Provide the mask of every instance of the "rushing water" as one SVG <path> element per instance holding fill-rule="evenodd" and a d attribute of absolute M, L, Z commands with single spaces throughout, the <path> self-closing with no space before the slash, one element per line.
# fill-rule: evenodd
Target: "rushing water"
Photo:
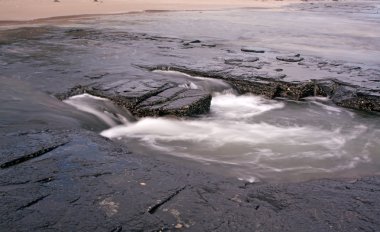
<path fill-rule="evenodd" d="M 1 75 L 9 78 L 0 78 L 0 128 L 5 131 L 29 129 L 33 126 L 37 128 L 86 128 L 126 144 L 132 151 L 145 154 L 169 156 L 181 161 L 190 161 L 205 168 L 251 181 L 299 181 L 327 177 L 355 177 L 380 173 L 380 119 L 378 114 L 370 114 L 337 107 L 326 98 L 309 98 L 297 102 L 280 99 L 270 100 L 258 96 L 239 95 L 226 83 L 220 80 L 191 76 L 176 72 L 158 71 L 150 73 L 134 64 L 165 65 L 175 63 L 192 65 L 226 58 L 229 50 L 239 52 L 242 46 L 257 46 L 269 51 L 259 57 L 264 61 L 276 56 L 277 52 L 293 52 L 358 63 L 364 69 L 379 66 L 380 30 L 373 30 L 379 26 L 379 14 L 352 14 L 298 11 L 285 9 L 279 10 L 236 9 L 229 11 L 197 12 L 166 12 L 147 14 L 126 14 L 62 20 L 61 24 L 49 28 L 49 21 L 31 30 L 26 27 L 7 31 L 5 27 L 0 31 L 0 61 Z M 186 88 L 203 89 L 213 93 L 210 113 L 195 118 L 177 119 L 171 117 L 134 119 L 127 110 L 115 105 L 111 101 L 85 94 L 66 99 L 65 104 L 42 92 L 61 93 L 78 84 L 143 79 L 162 78 Z M 185 50 L 181 44 L 195 39 L 218 45 L 215 49 L 199 47 Z M 310 78 L 312 70 L 284 65 L 286 74 Z M 354 76 L 347 76 L 349 82 L 356 84 L 369 83 L 364 76 L 362 81 Z M 318 78 L 333 78 L 332 73 L 316 69 Z"/>
<path fill-rule="evenodd" d="M 123 117 L 119 110 L 110 101 L 86 94 L 73 97 L 65 102 L 98 117 L 111 127 L 101 132 L 102 136 L 123 141 L 134 151 L 151 154 L 157 153 L 175 156 L 185 159 L 196 161 L 211 168 L 220 167 L 225 174 L 252 181 L 299 181 L 324 177 L 348 177 L 368 174 L 379 171 L 380 125 L 378 117 L 367 114 L 358 113 L 332 105 L 327 98 L 309 98 L 299 102 L 280 100 L 269 100 L 262 97 L 250 95 L 238 95 L 229 89 L 228 85 L 215 80 L 199 77 L 192 77 L 169 71 L 168 75 L 177 75 L 187 79 L 187 87 L 192 88 L 211 88 L 211 83 L 215 83 L 214 89 L 219 89 L 213 95 L 210 113 L 201 117 L 193 119 L 156 118 L 148 117 L 134 122 Z"/>

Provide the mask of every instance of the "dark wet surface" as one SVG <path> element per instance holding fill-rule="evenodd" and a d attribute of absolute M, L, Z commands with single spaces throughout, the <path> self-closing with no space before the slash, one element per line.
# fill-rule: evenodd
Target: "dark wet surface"
<path fill-rule="evenodd" d="M 294 184 L 281 184 L 273 185 L 243 182 L 202 171 L 192 165 L 160 159 L 155 159 L 153 155 L 131 155 L 124 146 L 120 146 L 93 133 L 79 130 L 70 130 L 62 131 L 50 130 L 48 131 L 26 131 L 16 134 L 7 134 L 1 142 L 1 147 L 12 145 L 13 149 L 10 153 L 2 149 L 8 160 L 40 150 L 41 155 L 18 164 L 0 169 L 2 177 L 0 183 L 1 205 L 0 209 L 1 221 L 1 228 L 7 228 L 7 231 L 65 231 L 70 230 L 93 231 L 144 231 L 175 230 L 177 226 L 190 231 L 250 231 L 254 229 L 268 231 L 313 231 L 330 230 L 335 231 L 378 230 L 380 213 L 378 209 L 379 183 L 378 177 L 343 180 L 323 180 Z M 67 143 L 46 153 L 40 149 L 51 148 L 63 143 Z M 17 149 L 18 154 L 11 155 Z"/>
<path fill-rule="evenodd" d="M 8 29 L 1 32 L 1 60 L 4 77 L 28 83 L 34 90 L 24 91 L 11 81 L 3 80 L 16 93 L 6 92 L 1 96 L 10 106 L 6 106 L 3 119 L 10 125 L 25 121 L 24 125 L 33 120 L 42 124 L 67 124 L 91 129 L 98 132 L 109 127 L 107 123 L 93 121 L 92 114 L 88 120 L 79 118 L 74 110 L 51 98 L 49 103 L 35 98 L 34 91 L 55 95 L 62 99 L 84 92 L 107 98 L 127 108 L 136 116 L 193 115 L 207 112 L 210 104 L 208 94 L 222 91 L 229 84 L 240 93 L 249 92 L 270 97 L 279 97 L 296 100 L 317 95 L 328 96 L 338 105 L 367 110 L 379 110 L 380 71 L 376 59 L 370 57 L 378 52 L 380 46 L 377 41 L 367 42 L 378 36 L 376 31 L 364 32 L 377 21 L 367 21 L 367 15 L 355 20 L 351 14 L 336 16 L 303 12 L 259 10 L 232 10 L 208 12 L 163 12 L 147 14 L 133 14 L 91 17 L 82 19 L 73 19 L 59 26 L 46 25 Z M 186 151 L 175 149 L 171 153 L 178 157 L 184 152 L 184 157 L 193 157 L 196 161 L 200 155 L 207 160 L 218 160 L 238 164 L 238 169 L 263 156 L 278 154 L 302 153 L 301 158 L 306 162 L 290 159 L 282 162 L 301 163 L 295 166 L 273 165 L 271 159 L 261 164 L 274 173 L 270 178 L 257 173 L 257 167 L 248 166 L 232 176 L 246 179 L 301 180 L 335 176 L 348 177 L 377 173 L 378 125 L 377 117 L 370 114 L 352 112 L 328 106 L 331 102 L 317 102 L 320 108 L 314 108 L 300 104 L 311 113 L 297 113 L 298 106 L 289 103 L 279 110 L 269 112 L 260 117 L 253 117 L 242 126 L 258 126 L 257 130 L 275 130 L 280 134 L 301 128 L 301 134 L 311 141 L 315 139 L 321 142 L 312 148 L 297 150 L 289 147 L 290 143 L 303 143 L 298 139 L 292 140 L 281 149 L 271 149 L 276 146 L 276 140 L 266 141 L 264 146 L 243 143 L 225 144 L 217 149 L 211 144 L 217 144 L 225 137 L 263 136 L 258 134 L 240 135 L 233 130 L 226 131 L 212 139 L 198 140 L 195 133 L 190 140 L 180 140 L 173 143 L 160 139 L 148 131 L 140 132 L 145 136 L 137 136 L 138 140 L 131 142 L 147 146 L 143 141 L 151 136 L 166 149 L 185 147 Z M 345 24 L 341 30 L 328 34 L 344 33 L 345 37 L 336 37 L 330 45 L 336 50 L 328 49 L 330 53 L 324 58 L 316 56 L 326 44 L 326 28 L 320 25 L 333 20 L 337 24 Z M 331 167 L 328 160 L 314 166 L 308 164 L 308 157 L 325 155 L 335 157 L 352 157 Z M 178 70 L 190 74 L 221 79 L 227 83 L 205 81 L 196 77 L 176 75 L 161 70 Z M 301 172 L 304 178 L 294 177 L 278 178 L 276 172 L 295 169 L 311 169 Z M 223 158 L 222 150 L 231 151 L 240 146 L 246 147 L 235 158 Z M 169 119 L 168 132 L 175 127 L 184 133 L 193 133 L 180 128 L 186 125 L 173 123 Z M 284 30 L 296 16 L 300 26 L 293 30 Z M 324 137 L 335 137 L 336 144 L 325 145 Z M 20 112 L 25 112 L 31 105 L 34 111 L 30 111 L 26 120 L 24 115 L 14 116 Z M 7 100 L 17 98 L 20 93 L 31 102 Z M 331 146 L 339 146 L 347 146 L 338 153 Z M 372 164 L 371 169 L 366 165 L 356 169 L 358 163 Z M 239 114 L 239 108 L 229 110 L 231 114 Z M 345 56 L 348 50 L 355 53 L 355 57 Z M 265 128 L 259 123 L 267 123 L 275 128 Z M 313 176 L 313 168 L 324 174 Z M 254 24 L 247 24 L 245 20 L 248 16 Z M 237 116 L 229 122 L 242 120 Z M 275 44 L 266 40 L 279 39 Z M 284 20 L 277 24 L 278 16 Z M 37 109 L 33 104 L 43 105 Z M 336 56 L 343 60 L 330 59 Z M 307 28 L 314 25 L 312 32 Z M 196 89 L 199 84 L 204 90 Z M 199 14 L 204 21 L 198 21 Z M 278 33 L 278 37 L 273 37 L 274 32 Z M 299 37 L 297 33 L 303 33 L 303 37 Z M 308 49 L 299 44 L 308 45 Z M 356 145 L 362 149 L 353 149 Z M 345 124 L 352 125 L 349 129 Z"/>
<path fill-rule="evenodd" d="M 340 108 L 334 104 L 371 111 L 378 111 L 380 90 L 379 45 L 378 16 L 369 12 L 376 10 L 376 1 L 367 8 L 357 5 L 360 14 L 353 14 L 344 7 L 333 7 L 339 14 L 329 14 L 302 6 L 279 11 L 263 10 L 240 10 L 205 12 L 168 12 L 92 17 L 70 20 L 58 25 L 49 22 L 17 28 L 3 27 L 0 32 L 0 90 L 1 176 L 0 191 L 2 207 L 0 228 L 5 228 L 9 231 L 65 231 L 69 230 L 92 231 L 153 231 L 183 229 L 194 231 L 319 231 L 375 231 L 380 229 L 378 174 L 378 114 Z M 145 81 L 169 82 L 181 88 L 191 89 L 192 85 L 186 78 L 152 70 L 172 68 L 190 74 L 200 73 L 210 77 L 226 80 L 241 93 L 247 83 L 263 86 L 262 95 L 303 101 L 273 100 L 285 106 L 268 114 L 258 115 L 255 120 L 278 126 L 316 125 L 329 132 L 333 142 L 340 136 L 349 136 L 356 129 L 365 128 L 345 150 L 357 150 L 359 159 L 363 159 L 365 149 L 372 159 L 361 168 L 367 172 L 354 171 L 328 178 L 345 177 L 341 180 L 318 180 L 294 184 L 272 184 L 237 181 L 237 176 L 223 171 L 226 167 L 221 165 L 207 167 L 191 159 L 171 158 L 155 150 L 145 149 L 138 155 L 131 153 L 123 141 L 119 142 L 100 137 L 98 133 L 111 126 L 91 113 L 83 112 L 59 100 L 82 93 L 77 91 L 118 82 L 129 83 Z M 314 92 L 332 97 L 332 102 L 305 101 L 300 98 L 314 96 Z M 220 83 L 208 85 L 198 80 L 192 84 L 202 84 L 206 92 L 221 88 Z M 126 106 L 115 111 L 133 121 Z M 159 102 L 134 89 L 129 92 L 140 94 L 146 102 Z M 138 152 L 142 143 L 128 146 Z M 295 119 L 292 114 L 303 109 L 307 109 Z M 119 123 L 123 123 L 123 119 L 112 113 Z M 312 129 L 307 134 L 314 137 Z M 190 120 L 202 122 L 200 118 Z M 119 99 L 122 105 L 126 99 Z"/>

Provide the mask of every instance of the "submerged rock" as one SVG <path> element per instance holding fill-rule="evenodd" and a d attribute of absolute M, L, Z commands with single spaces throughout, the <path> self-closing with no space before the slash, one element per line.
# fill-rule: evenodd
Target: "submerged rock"
<path fill-rule="evenodd" d="M 188 43 L 201 43 L 201 41 L 199 40 L 194 40 L 190 42 Z"/>
<path fill-rule="evenodd" d="M 207 47 L 211 48 L 216 47 L 216 44 L 212 43 L 202 43 L 201 46 L 203 47 Z"/>
<path fill-rule="evenodd" d="M 299 62 L 305 59 L 301 57 L 300 58 L 300 54 L 294 54 L 290 55 L 282 56 L 277 56 L 276 59 L 281 61 L 290 62 Z"/>
<path fill-rule="evenodd" d="M 233 65 L 238 65 L 240 66 L 245 64 L 246 65 L 253 65 L 249 63 L 252 63 L 257 61 L 260 59 L 257 57 L 246 57 L 242 58 L 228 58 L 224 59 L 224 63 L 226 64 Z"/>
<path fill-rule="evenodd" d="M 241 47 L 241 51 L 245 52 L 258 53 L 265 53 L 265 50 L 261 48 L 251 47 L 243 47 L 242 49 Z"/>

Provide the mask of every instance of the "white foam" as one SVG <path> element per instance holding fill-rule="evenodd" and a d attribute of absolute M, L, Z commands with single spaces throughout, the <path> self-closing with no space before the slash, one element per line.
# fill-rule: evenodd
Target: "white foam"
<path fill-rule="evenodd" d="M 108 99 L 92 95 L 85 93 L 83 94 L 77 95 L 69 97 L 66 101 L 65 99 L 64 102 L 66 102 L 72 100 L 82 99 L 86 100 L 87 99 L 91 99 L 103 101 L 109 101 Z"/>
<path fill-rule="evenodd" d="M 340 113 L 342 112 L 342 108 L 341 108 L 334 106 L 330 106 L 317 101 L 312 101 L 312 103 L 317 105 L 328 111 L 336 113 Z"/>
<path fill-rule="evenodd" d="M 229 119 L 233 119 L 250 118 L 257 115 L 276 109 L 281 109 L 286 105 L 282 102 L 265 99 L 259 96 L 247 95 L 238 96 L 231 94 L 216 94 L 213 98 L 211 105 L 211 110 L 215 115 L 216 117 L 220 117 Z"/>
<path fill-rule="evenodd" d="M 231 86 L 223 80 L 212 78 L 197 76 L 193 76 L 182 72 L 169 70 L 154 70 L 153 72 L 162 74 L 166 76 L 169 76 L 174 77 L 178 79 L 182 79 L 186 80 L 186 83 L 181 85 L 180 86 L 188 88 L 201 89 L 212 93 L 219 92 L 223 92 L 224 90 L 231 89 Z"/>
<path fill-rule="evenodd" d="M 84 93 L 80 95 L 73 96 L 63 101 L 67 104 L 72 106 L 81 111 L 86 112 L 95 116 L 111 127 L 115 126 L 122 123 L 127 125 L 130 121 L 121 113 L 128 114 L 128 112 L 124 111 L 123 112 L 110 101 L 110 100 Z"/>
<path fill-rule="evenodd" d="M 362 147 L 358 146 L 348 145 L 359 138 L 368 131 L 368 127 L 362 124 L 350 125 L 350 129 L 336 126 L 332 127 L 326 127 L 308 124 L 299 125 L 294 123 L 277 124 L 263 121 L 268 115 L 280 113 L 285 106 L 285 102 L 249 95 L 237 96 L 231 93 L 215 93 L 212 101 L 210 114 L 196 119 L 148 118 L 143 118 L 131 124 L 126 118 L 123 122 L 123 116 L 112 111 L 108 112 L 101 107 L 96 109 L 97 104 L 110 102 L 106 99 L 85 95 L 76 96 L 64 101 L 82 110 L 93 114 L 110 124 L 111 128 L 102 131 L 101 135 L 108 138 L 133 140 L 153 150 L 208 164 L 214 163 L 236 167 L 235 174 L 248 181 L 256 181 L 274 173 L 293 173 L 305 173 L 309 174 L 328 173 L 333 173 L 354 168 L 363 163 L 367 163 L 371 160 L 370 155 L 371 143 L 369 142 Z M 319 102 L 315 106 L 326 112 L 341 112 L 334 107 L 330 108 Z M 317 112 L 319 117 L 323 112 Z M 93 101 L 98 101 L 95 105 Z M 115 121 L 115 117 L 120 119 Z"/>
<path fill-rule="evenodd" d="M 181 87 L 191 89 L 199 89 L 199 87 L 195 84 L 192 82 L 188 82 L 186 83 L 178 86 Z"/>
<path fill-rule="evenodd" d="M 117 125 L 110 117 L 107 113 L 103 111 L 103 112 L 94 108 L 92 104 L 87 101 L 89 97 L 90 98 L 97 100 L 103 101 L 107 101 L 107 99 L 105 99 L 97 97 L 87 94 L 82 94 L 84 95 L 79 95 L 71 97 L 69 99 L 62 101 L 72 106 L 81 111 L 83 111 L 91 114 L 95 116 L 104 122 L 109 126 L 115 126 Z"/>

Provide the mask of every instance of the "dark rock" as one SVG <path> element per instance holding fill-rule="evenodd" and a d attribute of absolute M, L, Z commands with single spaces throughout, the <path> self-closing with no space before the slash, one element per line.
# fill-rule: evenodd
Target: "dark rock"
<path fill-rule="evenodd" d="M 261 95 L 269 97 L 269 98 L 282 97 L 294 100 L 299 100 L 304 97 L 311 96 L 314 90 L 314 84 L 310 83 L 302 83 L 298 84 L 294 83 L 289 83 L 276 80 L 277 79 L 285 78 L 282 76 L 278 77 L 272 77 L 272 80 L 260 80 L 256 79 L 250 80 L 238 80 L 240 79 L 231 80 L 230 82 L 239 92 L 244 93 L 252 93 L 257 95 Z"/>
<path fill-rule="evenodd" d="M 255 62 L 259 60 L 259 58 L 257 57 L 248 57 L 244 59 L 244 62 Z"/>
<path fill-rule="evenodd" d="M 299 100 L 305 97 L 314 95 L 314 90 L 315 86 L 314 82 L 296 83 L 282 81 L 278 80 L 285 78 L 287 74 L 269 74 L 265 72 L 248 72 L 244 69 L 220 70 L 218 69 L 214 70 L 213 67 L 205 67 L 205 69 L 194 69 L 176 66 L 171 66 L 170 69 L 186 73 L 190 75 L 207 77 L 221 79 L 229 83 L 240 93 L 250 93 L 267 96 L 268 98 L 283 97 L 294 100 Z"/>
<path fill-rule="evenodd" d="M 380 94 L 375 92 L 367 91 L 361 91 L 353 87 L 349 86 L 342 85 L 338 85 L 335 90 L 332 96 L 332 101 L 336 104 L 344 107 L 363 110 L 368 111 L 380 111 Z"/>
<path fill-rule="evenodd" d="M 23 155 L 19 157 L 6 162 L 0 165 L 0 168 L 3 169 L 11 167 L 27 161 L 38 157 L 43 155 L 56 149 L 66 144 L 67 143 L 64 143 L 56 145 L 51 145 L 40 149 L 37 151 L 33 152 L 29 154 Z"/>
<path fill-rule="evenodd" d="M 240 58 L 226 58 L 224 61 L 225 64 L 234 65 L 239 65 L 237 66 L 244 65 L 252 65 L 248 63 L 252 63 L 257 61 L 260 59 L 257 57 L 244 57 Z"/>
<path fill-rule="evenodd" d="M 266 96 L 267 97 L 272 98 L 276 97 L 277 91 L 277 85 L 268 81 L 259 80 L 253 81 L 239 80 L 238 79 L 229 81 L 239 92 L 240 93 L 250 93 L 258 95 Z"/>
<path fill-rule="evenodd" d="M 211 48 L 216 47 L 216 44 L 210 43 L 202 43 L 202 45 L 200 46 L 206 47 L 210 47 Z"/>
<path fill-rule="evenodd" d="M 144 100 L 157 94 L 165 90 L 176 86 L 173 83 L 161 81 L 149 80 L 136 80 L 132 81 L 126 80 L 121 80 L 119 81 L 110 83 L 98 84 L 92 86 L 86 89 L 85 91 L 93 95 L 102 97 L 107 98 L 120 105 L 124 106 L 128 109 L 133 109 L 136 105 Z"/>
<path fill-rule="evenodd" d="M 263 68 L 263 64 L 259 63 L 249 62 L 244 62 L 238 65 L 238 66 L 242 68 L 251 68 L 256 69 L 258 70 Z"/>
<path fill-rule="evenodd" d="M 124 106 L 136 116 L 142 117 L 147 116 L 161 116 L 165 115 L 184 116 L 189 116 L 206 113 L 209 111 L 211 101 L 211 97 L 210 93 L 196 89 L 189 89 L 182 87 L 177 87 L 177 84 L 168 81 L 144 80 L 140 80 L 130 81 L 123 80 L 115 82 L 98 84 L 94 84 L 89 86 L 80 86 L 73 89 L 63 95 L 67 97 L 71 94 L 75 95 L 86 92 L 90 94 L 108 99 L 119 105 Z"/>
<path fill-rule="evenodd" d="M 313 97 L 315 84 L 313 82 L 299 83 L 292 83 L 280 82 L 278 85 L 277 92 L 275 96 L 278 97 L 282 97 L 295 100 L 299 100 L 306 97 L 311 96 Z"/>
<path fill-rule="evenodd" d="M 123 231 L 123 227 L 122 226 L 119 226 L 115 227 L 115 228 L 110 231 L 112 232 L 122 232 Z"/>
<path fill-rule="evenodd" d="M 261 48 L 249 47 L 243 47 L 242 49 L 241 47 L 241 51 L 245 52 L 256 53 L 265 53 L 265 50 Z"/>
<path fill-rule="evenodd" d="M 194 40 L 190 42 L 188 43 L 201 43 L 201 41 L 199 40 Z"/>
<path fill-rule="evenodd" d="M 317 87 L 316 91 L 314 95 L 317 96 L 323 96 L 327 97 L 327 96 L 331 97 L 333 94 L 335 90 L 336 86 L 335 82 L 331 80 L 320 80 L 316 82 L 316 87 Z"/>
<path fill-rule="evenodd" d="M 141 102 L 136 108 L 133 112 L 136 115 L 140 117 L 147 116 L 161 116 L 166 115 L 185 116 L 189 116 L 206 113 L 209 111 L 211 102 L 211 95 L 208 93 L 201 90 L 193 89 L 189 89 L 178 87 L 168 89 L 157 95 L 149 98 Z"/>
<path fill-rule="evenodd" d="M 380 177 L 376 176 L 353 180 L 322 180 L 299 183 L 270 184 L 264 183 L 246 183 L 204 171 L 188 162 L 182 162 L 154 158 L 150 155 L 132 154 L 124 147 L 110 140 L 105 139 L 94 133 L 81 130 L 71 130 L 57 131 L 53 130 L 49 132 L 25 132 L 2 137 L 2 143 L 9 145 L 0 147 L 0 154 L 5 154 L 3 150 L 11 150 L 15 153 L 20 153 L 19 148 L 21 144 L 36 143 L 45 143 L 45 139 L 52 141 L 61 141 L 68 138 L 70 142 L 62 146 L 60 150 L 54 150 L 42 160 L 33 160 L 5 169 L 0 169 L 1 178 L 0 183 L 0 228 L 9 231 L 114 231 L 168 231 L 180 228 L 191 231 L 252 231 L 252 226 L 263 231 L 355 231 L 359 230 L 378 231 L 380 227 L 379 197 L 380 187 Z M 112 173 L 112 175 L 99 175 L 95 178 L 81 178 L 95 173 Z M 54 177 L 48 182 L 39 180 Z"/>
<path fill-rule="evenodd" d="M 110 73 L 104 72 L 100 72 L 98 73 L 93 73 L 85 75 L 84 77 L 91 79 L 100 79 L 104 77 Z"/>
<path fill-rule="evenodd" d="M 311 96 L 323 96 L 332 97 L 333 102 L 340 106 L 344 107 L 369 111 L 379 111 L 380 94 L 379 91 L 352 85 L 333 79 L 319 79 L 317 80 L 311 79 L 304 81 L 295 81 L 287 80 L 289 76 L 285 73 L 272 73 L 270 71 L 259 71 L 256 69 L 261 69 L 267 63 L 263 62 L 246 62 L 245 57 L 239 57 L 226 58 L 223 65 L 181 66 L 172 65 L 168 66 L 150 66 L 143 67 L 150 70 L 161 69 L 167 70 L 168 69 L 181 72 L 195 76 L 200 76 L 219 79 L 226 81 L 240 93 L 251 93 L 265 96 L 270 98 L 281 97 L 296 100 Z M 377 83 L 375 77 L 378 73 L 373 70 L 373 83 Z M 298 53 L 291 56 L 296 59 L 300 58 Z M 232 65 L 236 67 L 233 68 L 229 67 Z M 344 89 L 347 87 L 350 91 Z"/>
<path fill-rule="evenodd" d="M 279 56 L 276 57 L 277 60 L 288 62 L 299 62 L 305 59 L 301 57 L 300 58 L 300 54 L 295 54 L 295 55 Z"/>
<path fill-rule="evenodd" d="M 242 63 L 243 61 L 243 59 L 235 58 L 228 58 L 224 60 L 225 64 L 233 65 L 237 65 Z"/>

